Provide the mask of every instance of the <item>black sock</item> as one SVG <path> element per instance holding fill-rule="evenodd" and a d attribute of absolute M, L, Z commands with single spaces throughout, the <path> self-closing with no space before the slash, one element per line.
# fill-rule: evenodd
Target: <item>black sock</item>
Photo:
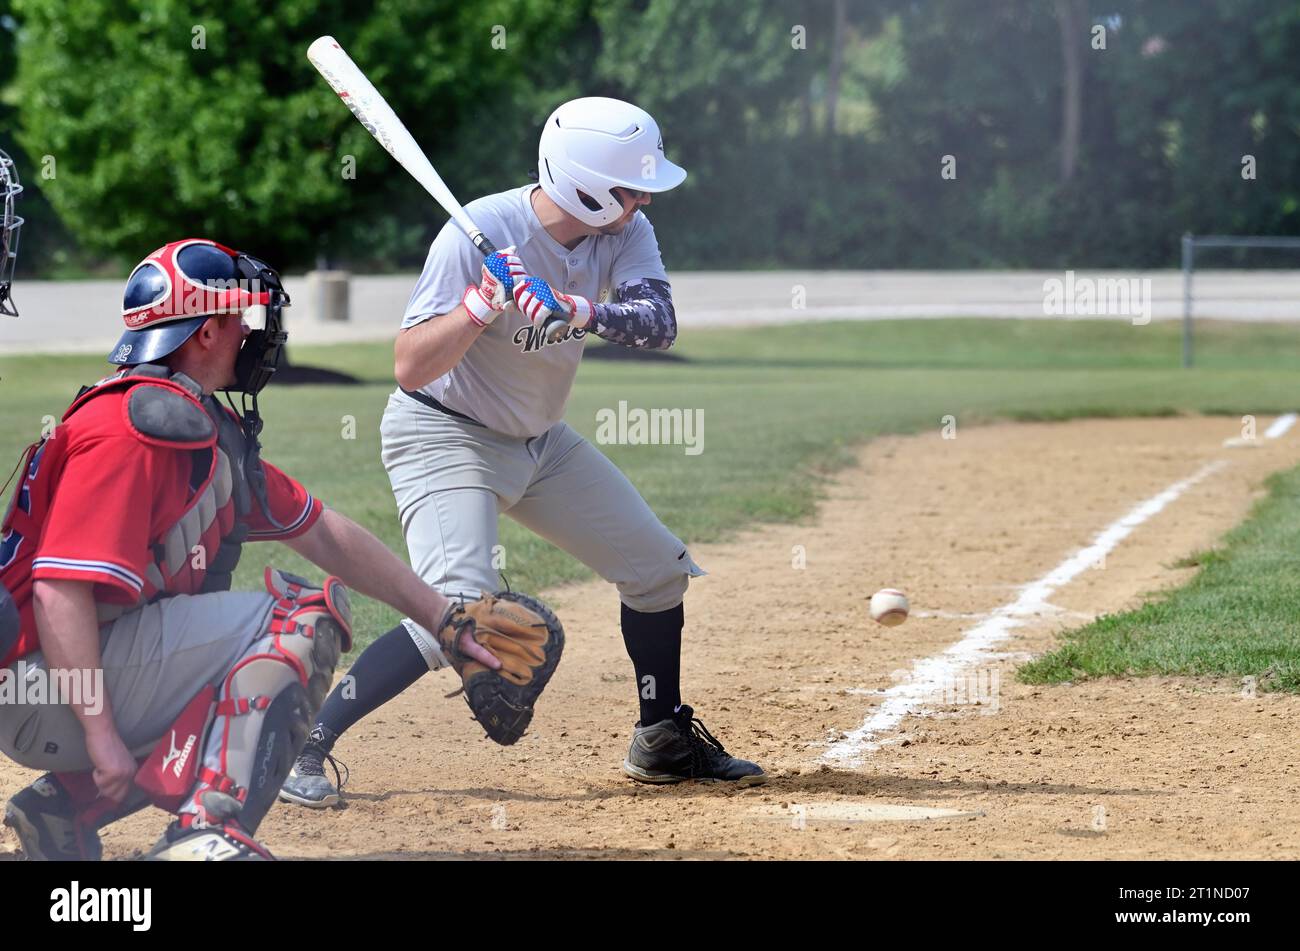
<path fill-rule="evenodd" d="M 398 695 L 430 670 L 406 627 L 400 624 L 378 638 L 363 651 L 348 672 L 348 678 L 338 684 L 324 702 L 311 737 L 325 752 L 329 752 L 340 735 L 363 717 Z"/>
<path fill-rule="evenodd" d="M 626 649 L 634 665 L 640 708 L 640 723 L 647 726 L 668 718 L 680 704 L 680 657 L 684 611 L 681 604 L 666 611 L 651 613 L 638 612 L 623 604 L 621 611 L 621 626 Z"/>

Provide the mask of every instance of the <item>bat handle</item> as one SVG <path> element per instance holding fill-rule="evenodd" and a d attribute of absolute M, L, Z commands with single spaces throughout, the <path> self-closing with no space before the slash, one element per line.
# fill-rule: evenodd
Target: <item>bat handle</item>
<path fill-rule="evenodd" d="M 569 325 L 567 320 L 559 317 L 551 317 L 545 324 L 543 330 L 543 339 L 549 343 L 554 343 L 565 331 Z M 470 235 L 472 241 L 485 257 L 497 252 L 495 245 L 480 231 Z"/>
<path fill-rule="evenodd" d="M 543 329 L 543 338 L 547 343 L 552 343 L 556 342 L 569 326 L 569 322 L 565 319 L 556 317 L 551 317 L 546 322 Z"/>

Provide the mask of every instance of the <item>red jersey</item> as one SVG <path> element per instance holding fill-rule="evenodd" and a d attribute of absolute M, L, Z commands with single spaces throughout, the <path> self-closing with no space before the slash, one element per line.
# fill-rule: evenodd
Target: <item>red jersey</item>
<path fill-rule="evenodd" d="M 196 476 L 195 450 L 143 439 L 129 422 L 126 404 L 129 390 L 121 387 L 91 398 L 30 451 L 0 537 L 0 580 L 12 594 L 21 616 L 21 636 L 0 665 L 5 665 L 38 648 L 31 589 L 36 579 L 63 579 L 93 582 L 97 605 L 135 606 L 159 594 L 162 577 L 157 568 L 163 541 L 175 534 L 172 530 L 201 501 L 196 494 L 213 479 Z M 302 534 L 314 524 L 323 508 L 298 482 L 265 461 L 267 507 L 280 529 L 267 520 L 257 503 L 239 520 L 248 525 L 248 540 L 285 540 Z M 198 593 L 206 570 L 197 560 L 187 570 L 166 580 L 166 595 Z"/>

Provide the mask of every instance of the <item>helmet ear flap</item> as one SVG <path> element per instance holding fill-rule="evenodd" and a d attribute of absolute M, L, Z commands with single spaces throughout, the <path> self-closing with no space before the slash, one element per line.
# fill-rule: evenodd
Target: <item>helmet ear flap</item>
<path fill-rule="evenodd" d="M 576 175 L 558 161 L 552 162 L 543 155 L 541 159 L 541 186 L 544 192 L 565 211 L 590 226 L 599 227 L 613 223 L 623 212 L 622 205 L 610 197 L 609 201 L 603 203 L 598 196 L 609 193 L 608 189 L 590 170 L 576 169 Z"/>

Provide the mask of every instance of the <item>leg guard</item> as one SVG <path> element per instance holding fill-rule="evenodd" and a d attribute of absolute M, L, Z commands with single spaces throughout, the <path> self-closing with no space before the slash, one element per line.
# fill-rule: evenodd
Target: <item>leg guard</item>
<path fill-rule="evenodd" d="M 267 812 L 306 738 L 311 724 L 329 688 L 340 654 L 351 647 L 351 614 L 346 590 L 336 578 L 330 577 L 320 589 L 303 579 L 268 568 L 265 574 L 266 589 L 276 598 L 264 637 L 258 639 L 217 687 L 213 720 L 204 747 L 195 785 L 178 810 L 182 824 L 188 829 L 232 824 L 250 834 Z"/>
<path fill-rule="evenodd" d="M 293 684 L 276 698 L 267 709 L 254 761 L 254 769 L 239 817 L 240 823 L 250 834 L 256 833 L 258 826 L 277 798 L 281 785 L 289 775 L 296 757 L 306 743 L 315 712 L 310 705 L 307 692 L 298 684 Z"/>

